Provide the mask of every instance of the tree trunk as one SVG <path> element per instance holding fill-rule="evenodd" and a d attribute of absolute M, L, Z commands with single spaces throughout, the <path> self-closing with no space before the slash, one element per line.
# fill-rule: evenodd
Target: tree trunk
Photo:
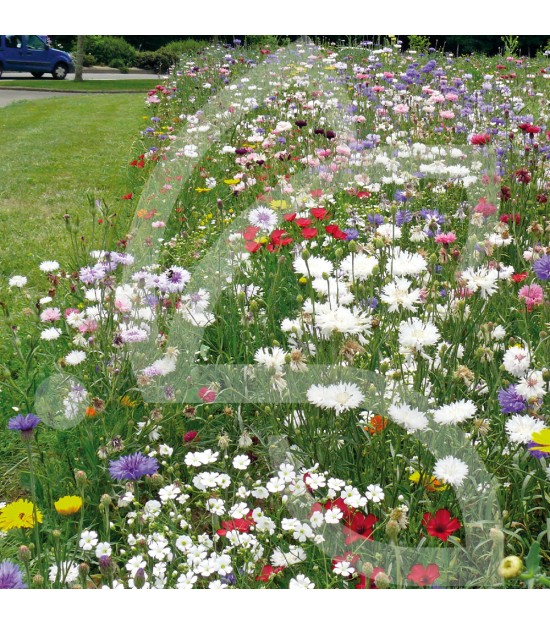
<path fill-rule="evenodd" d="M 85 35 L 77 35 L 77 47 L 75 59 L 75 81 L 83 81 L 83 65 L 85 49 Z"/>

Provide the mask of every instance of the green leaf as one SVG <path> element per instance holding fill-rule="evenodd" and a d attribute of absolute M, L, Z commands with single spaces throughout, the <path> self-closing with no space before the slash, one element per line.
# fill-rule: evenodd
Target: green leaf
<path fill-rule="evenodd" d="M 536 542 L 532 544 L 526 559 L 526 573 L 530 576 L 534 576 L 538 572 L 540 565 L 540 543 Z"/>

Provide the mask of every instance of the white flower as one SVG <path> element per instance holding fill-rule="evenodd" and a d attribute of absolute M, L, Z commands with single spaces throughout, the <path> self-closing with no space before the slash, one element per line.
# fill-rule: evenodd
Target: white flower
<path fill-rule="evenodd" d="M 439 341 L 440 337 L 439 331 L 433 323 L 429 322 L 423 322 L 417 318 L 413 318 L 401 322 L 399 326 L 399 341 L 400 347 L 399 352 L 405 354 L 418 352 L 423 353 L 425 347 L 433 346 Z"/>
<path fill-rule="evenodd" d="M 497 283 L 499 276 L 499 272 L 495 269 L 488 270 L 486 267 L 481 267 L 476 270 L 469 268 L 462 272 L 462 278 L 467 281 L 467 288 L 474 292 L 480 291 L 483 299 L 486 299 L 494 293 L 498 288 Z"/>
<path fill-rule="evenodd" d="M 234 468 L 238 470 L 244 470 L 249 466 L 251 462 L 247 455 L 239 455 L 234 458 L 232 462 Z"/>
<path fill-rule="evenodd" d="M 428 420 L 424 413 L 403 403 L 404 404 L 392 404 L 388 410 L 388 414 L 393 421 L 404 428 L 409 431 L 424 430 L 428 427 Z"/>
<path fill-rule="evenodd" d="M 112 548 L 108 542 L 102 542 L 97 545 L 95 552 L 96 557 L 99 558 L 102 556 L 111 556 L 112 552 Z"/>
<path fill-rule="evenodd" d="M 171 457 L 173 453 L 173 448 L 165 444 L 161 444 L 159 447 L 159 454 L 160 456 Z"/>
<path fill-rule="evenodd" d="M 542 372 L 540 371 L 532 371 L 523 378 L 520 381 L 516 386 L 517 393 L 523 397 L 527 401 L 538 399 L 543 397 L 546 393 L 544 388 L 545 384 Z"/>
<path fill-rule="evenodd" d="M 323 279 L 323 275 L 331 275 L 334 268 L 332 262 L 321 257 L 314 256 L 310 256 L 307 261 L 300 257 L 296 258 L 293 262 L 293 266 L 296 273 L 300 274 L 306 277 L 310 276 L 315 279 Z"/>
<path fill-rule="evenodd" d="M 98 534 L 94 531 L 89 531 L 87 530 L 82 532 L 80 537 L 79 544 L 80 548 L 84 551 L 91 551 L 98 543 Z"/>
<path fill-rule="evenodd" d="M 519 414 L 511 416 L 505 424 L 505 428 L 510 442 L 515 443 L 527 444 L 531 441 L 533 433 L 538 432 L 545 427 L 544 421 L 527 415 L 520 415 Z"/>
<path fill-rule="evenodd" d="M 386 223 L 377 227 L 376 232 L 378 234 L 384 238 L 391 240 L 397 240 L 401 238 L 401 228 L 391 223 Z"/>
<path fill-rule="evenodd" d="M 59 570 L 58 565 L 52 565 L 49 569 L 49 581 L 53 583 L 58 578 L 60 582 L 65 583 L 72 583 L 78 579 L 79 573 L 78 567 L 74 562 L 63 561 Z"/>
<path fill-rule="evenodd" d="M 349 254 L 341 263 L 340 268 L 350 280 L 363 281 L 372 276 L 375 268 L 379 263 L 378 259 L 373 256 L 368 256 L 361 253 Z"/>
<path fill-rule="evenodd" d="M 355 573 L 355 569 L 350 563 L 344 560 L 337 562 L 333 569 L 334 574 L 339 575 L 343 577 L 347 577 Z"/>
<path fill-rule="evenodd" d="M 54 328 L 48 328 L 44 330 L 43 330 L 40 335 L 41 339 L 48 341 L 53 341 L 60 337 L 62 333 L 60 329 Z"/>
<path fill-rule="evenodd" d="M 408 276 L 406 275 L 418 276 L 427 270 L 427 261 L 419 254 L 402 250 L 398 247 L 395 247 L 391 255 L 388 259 L 386 266 L 386 271 L 394 276 L 401 277 Z"/>
<path fill-rule="evenodd" d="M 134 577 L 139 569 L 145 570 L 147 565 L 142 555 L 138 555 L 131 558 L 125 566 L 126 569 L 129 573 L 131 577 Z"/>
<path fill-rule="evenodd" d="M 327 524 L 338 524 L 340 520 L 341 520 L 343 516 L 343 511 L 337 506 L 335 506 L 330 509 L 326 511 L 324 519 Z"/>
<path fill-rule="evenodd" d="M 259 364 L 264 366 L 267 369 L 272 369 L 275 371 L 281 371 L 285 363 L 286 354 L 284 350 L 279 347 L 274 347 L 272 348 L 261 348 L 257 350 L 254 356 L 254 360 Z"/>
<path fill-rule="evenodd" d="M 27 284 L 28 280 L 26 277 L 18 275 L 17 275 L 10 278 L 8 283 L 10 287 L 16 287 L 21 288 L 25 286 Z"/>
<path fill-rule="evenodd" d="M 450 404 L 442 406 L 433 412 L 433 417 L 436 422 L 443 425 L 461 423 L 471 418 L 475 415 L 477 410 L 475 405 L 472 400 L 459 400 Z"/>
<path fill-rule="evenodd" d="M 313 385 L 307 390 L 307 397 L 310 403 L 321 408 L 330 409 L 334 409 L 337 415 L 348 410 L 357 408 L 363 403 L 364 396 L 356 385 L 352 383 L 341 383 L 327 386 Z"/>
<path fill-rule="evenodd" d="M 449 455 L 437 461 L 434 467 L 433 474 L 437 479 L 442 480 L 446 483 L 452 486 L 460 486 L 464 481 L 469 472 L 468 465 L 458 458 Z"/>
<path fill-rule="evenodd" d="M 165 487 L 161 488 L 159 492 L 159 496 L 162 502 L 165 503 L 172 500 L 176 499 L 181 493 L 180 488 L 174 484 L 170 484 Z"/>
<path fill-rule="evenodd" d="M 302 574 L 298 574 L 295 578 L 291 579 L 289 585 L 289 589 L 311 589 L 315 588 L 315 584 L 306 576 Z"/>
<path fill-rule="evenodd" d="M 65 360 L 66 364 L 75 366 L 81 364 L 86 358 L 86 353 L 82 351 L 78 350 L 73 350 L 66 356 L 64 360 Z"/>
<path fill-rule="evenodd" d="M 374 503 L 380 503 L 384 499 L 385 495 L 383 490 L 378 483 L 375 485 L 370 485 L 367 487 L 366 498 Z"/>
<path fill-rule="evenodd" d="M 336 332 L 345 336 L 361 334 L 366 335 L 370 334 L 371 320 L 364 312 L 356 308 L 352 310 L 344 306 L 331 307 L 329 304 L 319 306 L 315 316 L 315 325 L 320 331 L 323 338 L 328 339 Z"/>
<path fill-rule="evenodd" d="M 275 211 L 264 206 L 260 206 L 250 211 L 249 216 L 249 221 L 252 226 L 257 227 L 266 232 L 271 232 L 278 223 L 277 213 Z"/>
<path fill-rule="evenodd" d="M 57 261 L 43 261 L 39 266 L 40 270 L 46 273 L 50 273 L 55 271 L 59 269 L 60 265 Z"/>
<path fill-rule="evenodd" d="M 250 510 L 244 502 L 239 502 L 231 507 L 229 510 L 229 514 L 232 518 L 237 519 L 242 519 L 247 515 Z"/>
<path fill-rule="evenodd" d="M 395 312 L 401 307 L 410 311 L 414 311 L 417 304 L 421 302 L 420 295 L 420 289 L 417 288 L 410 291 L 411 282 L 404 278 L 395 278 L 394 281 L 383 287 L 380 299 L 384 303 L 389 305 L 388 312 Z"/>
<path fill-rule="evenodd" d="M 505 352 L 503 359 L 503 365 L 507 372 L 512 375 L 520 377 L 524 375 L 529 368 L 530 364 L 530 356 L 527 349 L 518 345 L 514 345 Z"/>

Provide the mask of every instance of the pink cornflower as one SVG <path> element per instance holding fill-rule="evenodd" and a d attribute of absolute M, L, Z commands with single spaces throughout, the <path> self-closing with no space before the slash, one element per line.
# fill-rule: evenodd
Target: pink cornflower
<path fill-rule="evenodd" d="M 408 105 L 402 104 L 398 104 L 393 107 L 394 112 L 398 114 L 404 114 L 408 113 L 409 109 Z"/>
<path fill-rule="evenodd" d="M 534 306 L 542 304 L 544 300 L 544 294 L 543 289 L 540 285 L 536 284 L 533 284 L 524 286 L 519 290 L 518 295 L 519 298 L 524 300 L 528 311 L 531 312 Z"/>
<path fill-rule="evenodd" d="M 84 321 L 79 325 L 78 329 L 82 334 L 95 332 L 98 328 L 98 324 L 97 320 L 89 319 Z"/>
<path fill-rule="evenodd" d="M 493 205 L 487 202 L 486 198 L 482 197 L 479 201 L 475 208 L 475 212 L 480 213 L 485 217 L 488 217 L 494 214 L 497 210 L 496 206 Z"/>
<path fill-rule="evenodd" d="M 40 320 L 43 322 L 52 322 L 57 321 L 61 319 L 61 311 L 57 308 L 47 308 L 40 314 Z"/>
<path fill-rule="evenodd" d="M 448 245 L 455 242 L 457 238 L 455 234 L 452 232 L 448 232 L 450 233 L 443 233 L 436 235 L 435 240 L 438 243 L 440 243 L 444 245 Z"/>

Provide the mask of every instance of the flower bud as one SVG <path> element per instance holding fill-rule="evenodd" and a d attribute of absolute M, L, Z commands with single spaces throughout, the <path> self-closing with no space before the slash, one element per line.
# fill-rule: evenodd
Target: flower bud
<path fill-rule="evenodd" d="M 23 562 L 29 562 L 31 558 L 31 554 L 30 550 L 27 546 L 23 545 L 19 548 L 18 558 Z"/>
<path fill-rule="evenodd" d="M 140 589 L 144 587 L 145 583 L 145 573 L 143 569 L 139 568 L 136 573 L 134 577 L 134 580 L 135 588 Z"/>
<path fill-rule="evenodd" d="M 44 584 L 44 578 L 39 573 L 32 578 L 32 582 L 34 586 L 39 588 L 43 586 Z"/>
<path fill-rule="evenodd" d="M 362 572 L 365 576 L 369 578 L 372 573 L 374 569 L 373 565 L 369 562 L 364 562 L 362 565 Z"/>
<path fill-rule="evenodd" d="M 374 577 L 374 582 L 377 588 L 381 589 L 385 589 L 389 588 L 391 581 L 389 577 L 386 573 L 382 572 L 380 572 Z"/>
<path fill-rule="evenodd" d="M 502 560 L 498 568 L 499 575 L 505 579 L 509 579 L 514 578 L 520 575 L 523 569 L 523 565 L 522 561 L 519 557 L 515 556 L 508 556 Z"/>
<path fill-rule="evenodd" d="M 100 503 L 105 507 L 109 507 L 112 501 L 112 500 L 109 494 L 103 494 L 100 499 Z"/>
<path fill-rule="evenodd" d="M 83 471 L 80 470 L 75 473 L 75 478 L 77 485 L 81 486 L 85 486 L 87 482 L 87 474 Z"/>

